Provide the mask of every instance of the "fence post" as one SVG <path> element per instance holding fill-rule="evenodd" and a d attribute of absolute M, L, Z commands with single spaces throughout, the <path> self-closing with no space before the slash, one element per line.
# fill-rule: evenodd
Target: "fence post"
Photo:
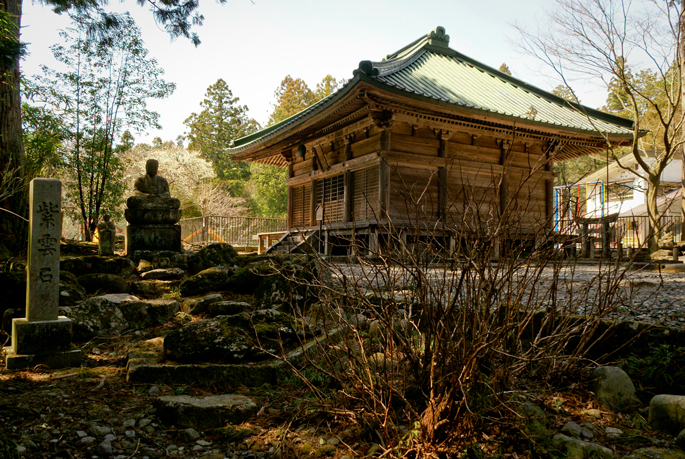
<path fill-rule="evenodd" d="M 206 246 L 208 239 L 208 234 L 206 218 L 204 215 L 202 218 L 202 234 L 201 243 Z"/>

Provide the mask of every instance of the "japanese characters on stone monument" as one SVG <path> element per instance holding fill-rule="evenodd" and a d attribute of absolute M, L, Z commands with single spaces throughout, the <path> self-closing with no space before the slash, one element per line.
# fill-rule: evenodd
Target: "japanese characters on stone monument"
<path fill-rule="evenodd" d="M 171 197 L 167 180 L 157 174 L 158 170 L 158 160 L 151 159 L 146 162 L 146 174 L 138 178 L 134 184 L 134 196 L 128 197 L 125 217 L 128 223 L 126 231 L 126 253 L 130 254 L 137 250 L 162 250 L 181 251 L 181 228 L 177 223 L 181 219 L 180 200 Z"/>
<path fill-rule="evenodd" d="M 14 319 L 12 325 L 12 346 L 4 348 L 7 369 L 20 368 L 42 364 L 52 367 L 58 367 L 79 365 L 81 350 L 71 351 L 72 323 L 68 318 L 58 315 L 59 299 L 60 242 L 61 230 L 61 181 L 54 179 L 37 178 L 31 181 L 29 191 L 29 213 L 30 217 L 27 280 L 26 317 L 22 319 Z"/>

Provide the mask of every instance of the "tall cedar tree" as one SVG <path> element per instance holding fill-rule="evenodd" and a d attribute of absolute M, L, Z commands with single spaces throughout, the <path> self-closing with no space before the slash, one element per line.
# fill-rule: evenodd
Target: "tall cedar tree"
<path fill-rule="evenodd" d="M 115 149 L 115 139 L 120 137 L 126 128 L 142 131 L 150 127 L 160 128 L 158 122 L 159 114 L 146 108 L 147 99 L 168 97 L 176 87 L 162 79 L 163 71 L 154 59 L 149 58 L 137 26 L 130 16 L 124 15 L 119 23 L 113 40 L 101 41 L 89 38 L 87 31 L 93 25 L 89 17 L 81 15 L 74 18 L 74 27 L 60 33 L 67 45 L 56 44 L 51 48 L 56 60 L 62 64 L 65 71 L 58 71 L 43 67 L 45 76 L 35 78 L 34 97 L 45 103 L 62 118 L 68 138 L 67 166 L 71 175 L 66 178 L 67 195 L 76 202 L 83 225 L 85 239 L 90 241 L 104 205 L 110 209 L 117 207 L 124 189 L 118 178 L 122 175 L 120 158 Z"/>
<path fill-rule="evenodd" d="M 25 157 L 22 143 L 21 104 L 19 81 L 19 59 L 21 55 L 20 35 L 22 0 L 5 0 L 0 3 L 0 43 L 4 51 L 0 60 L 0 252 L 4 247 L 14 254 L 26 248 L 27 227 L 22 219 L 27 213 L 26 183 L 24 173 Z M 199 0 L 135 0 L 141 6 L 149 5 L 156 22 L 163 27 L 172 38 L 183 37 L 190 39 L 196 46 L 200 43 L 199 37 L 192 30 L 192 26 L 201 26 L 204 18 L 197 10 L 199 6 Z M 103 8 L 108 4 L 108 0 L 43 0 L 42 3 L 53 7 L 54 12 L 60 14 L 66 12 L 86 14 L 94 20 L 89 31 L 91 36 L 107 40 L 116 34 L 117 25 L 121 22 L 122 16 L 106 12 Z M 218 0 L 220 4 L 225 4 L 226 0 Z M 11 196 L 4 196 L 8 191 Z"/>
<path fill-rule="evenodd" d="M 200 104 L 202 111 L 198 114 L 193 112 L 184 122 L 189 129 L 185 137 L 189 140 L 188 149 L 199 151 L 203 157 L 211 162 L 218 177 L 229 183 L 229 189 L 233 196 L 242 196 L 242 192 L 245 182 L 249 179 L 250 173 L 249 165 L 244 162 L 234 162 L 226 152 L 232 140 L 251 134 L 259 129 L 259 124 L 247 115 L 248 107 L 244 105 L 239 105 L 239 98 L 234 96 L 224 80 L 219 78 L 216 83 L 208 87 L 204 100 Z"/>
<path fill-rule="evenodd" d="M 294 79 L 288 74 L 274 93 L 277 101 L 268 122 L 268 126 L 282 121 L 296 114 L 331 94 L 341 87 L 346 82 L 342 80 L 337 80 L 330 75 L 323 78 L 321 82 L 317 84 L 316 90 L 312 91 L 302 79 Z M 251 168 L 252 195 L 251 209 L 254 214 L 266 217 L 282 217 L 286 215 L 287 207 L 287 187 L 285 183 L 287 172 L 283 168 L 252 163 Z"/>
<path fill-rule="evenodd" d="M 25 247 L 27 227 L 22 216 L 27 214 L 27 202 L 23 180 L 24 154 L 21 139 L 21 116 L 19 90 L 19 59 L 24 53 L 24 45 L 19 43 L 20 5 L 5 1 L 0 6 L 0 254 L 6 249 L 15 254 Z"/>

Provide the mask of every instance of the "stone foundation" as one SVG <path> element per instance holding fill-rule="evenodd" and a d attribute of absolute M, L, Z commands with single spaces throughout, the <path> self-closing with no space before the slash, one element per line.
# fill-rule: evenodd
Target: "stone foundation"
<path fill-rule="evenodd" d="M 141 250 L 150 250 L 155 251 L 166 250 L 176 252 L 181 252 L 182 248 L 181 241 L 181 229 L 180 225 L 175 224 L 155 224 L 137 225 L 127 225 L 126 236 L 126 253 L 131 255 L 134 251 Z"/>
<path fill-rule="evenodd" d="M 53 368 L 80 366 L 81 350 L 71 350 L 72 330 L 72 320 L 60 315 L 57 320 L 31 321 L 24 318 L 14 319 L 12 323 L 12 345 L 3 349 L 5 356 L 7 369 L 20 369 L 33 367 L 41 364 Z"/>
<path fill-rule="evenodd" d="M 48 354 L 19 355 L 12 353 L 9 347 L 4 348 L 6 363 L 6 369 L 13 370 L 29 369 L 41 365 L 47 366 L 49 368 L 58 368 L 79 367 L 81 364 L 81 358 L 82 354 L 81 350 L 73 350 Z"/>

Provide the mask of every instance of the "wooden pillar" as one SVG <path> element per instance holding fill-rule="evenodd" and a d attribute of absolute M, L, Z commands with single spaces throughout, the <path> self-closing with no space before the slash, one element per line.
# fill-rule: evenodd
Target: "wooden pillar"
<path fill-rule="evenodd" d="M 512 154 L 511 156 L 512 142 L 507 140 L 503 140 L 500 149 L 500 164 L 503 168 L 499 191 L 499 219 L 508 219 L 507 210 L 510 199 L 510 179 Z M 504 229 L 504 234 L 494 242 L 492 258 L 499 261 L 502 255 L 502 250 L 505 245 L 507 230 L 507 225 L 505 220 Z"/>
<path fill-rule="evenodd" d="M 288 184 L 287 189 L 287 204 L 286 225 L 286 229 L 290 229 L 293 225 L 293 205 L 292 198 L 293 200 L 292 191 L 292 186 Z M 288 164 L 288 177 L 291 178 L 294 176 L 293 163 L 294 161 L 291 159 Z"/>
<path fill-rule="evenodd" d="M 382 158 L 379 165 L 379 190 L 380 212 L 380 216 L 381 220 L 386 220 L 389 207 L 389 180 L 390 172 L 388 164 L 386 160 Z M 391 135 L 389 127 L 382 130 L 380 140 L 380 147 L 381 155 L 390 151 L 391 139 Z"/>
<path fill-rule="evenodd" d="M 348 223 L 353 220 L 353 202 L 354 192 L 353 175 L 351 171 L 347 170 L 344 173 L 344 222 Z"/>
<path fill-rule="evenodd" d="M 316 180 L 312 179 L 310 189 L 310 211 L 309 226 L 317 226 L 316 215 L 316 192 L 317 194 L 316 185 Z"/>
<path fill-rule="evenodd" d="M 380 111 L 372 111 L 370 115 L 376 126 L 381 129 L 380 140 L 380 150 L 381 160 L 379 166 L 379 186 L 380 216 L 380 220 L 387 220 L 387 214 L 389 207 L 389 181 L 390 171 L 387 162 L 384 158 L 387 153 L 391 151 L 391 131 L 394 115 L 390 110 L 382 110 Z"/>
<path fill-rule="evenodd" d="M 611 240 L 610 235 L 610 224 L 608 220 L 602 221 L 602 258 L 606 259 L 610 259 L 611 257 L 610 244 Z"/>
<path fill-rule="evenodd" d="M 377 228 L 373 228 L 369 234 L 369 256 L 374 257 L 379 255 L 379 236 Z"/>
<path fill-rule="evenodd" d="M 546 226 L 547 231 L 550 233 L 554 230 L 554 179 L 552 177 L 545 180 L 545 194 Z M 547 148 L 545 167 L 545 171 L 551 173 L 553 169 L 553 163 L 554 159 L 549 150 Z M 559 150 L 559 145 L 554 150 L 555 152 Z"/>
<path fill-rule="evenodd" d="M 352 159 L 353 159 L 353 157 L 352 144 L 354 139 L 354 135 L 353 134 L 345 138 L 345 142 L 344 146 L 345 150 L 345 160 L 348 161 Z"/>
<path fill-rule="evenodd" d="M 353 221 L 354 189 L 353 176 L 351 171 L 345 169 L 344 176 L 344 222 L 348 223 Z M 345 156 L 346 160 L 352 159 L 351 143 L 349 137 L 345 139 Z"/>
<path fill-rule="evenodd" d="M 593 258 L 594 245 L 593 240 L 589 233 L 589 225 L 587 222 L 583 222 L 579 227 L 581 232 L 581 258 Z"/>
<path fill-rule="evenodd" d="M 438 214 L 437 216 L 445 225 L 446 221 L 446 214 L 447 192 L 448 191 L 447 182 L 448 172 L 447 167 L 441 167 L 438 172 Z M 439 142 L 438 157 L 446 158 L 448 154 L 448 140 L 450 137 L 450 133 L 446 131 L 442 131 L 439 136 Z"/>

